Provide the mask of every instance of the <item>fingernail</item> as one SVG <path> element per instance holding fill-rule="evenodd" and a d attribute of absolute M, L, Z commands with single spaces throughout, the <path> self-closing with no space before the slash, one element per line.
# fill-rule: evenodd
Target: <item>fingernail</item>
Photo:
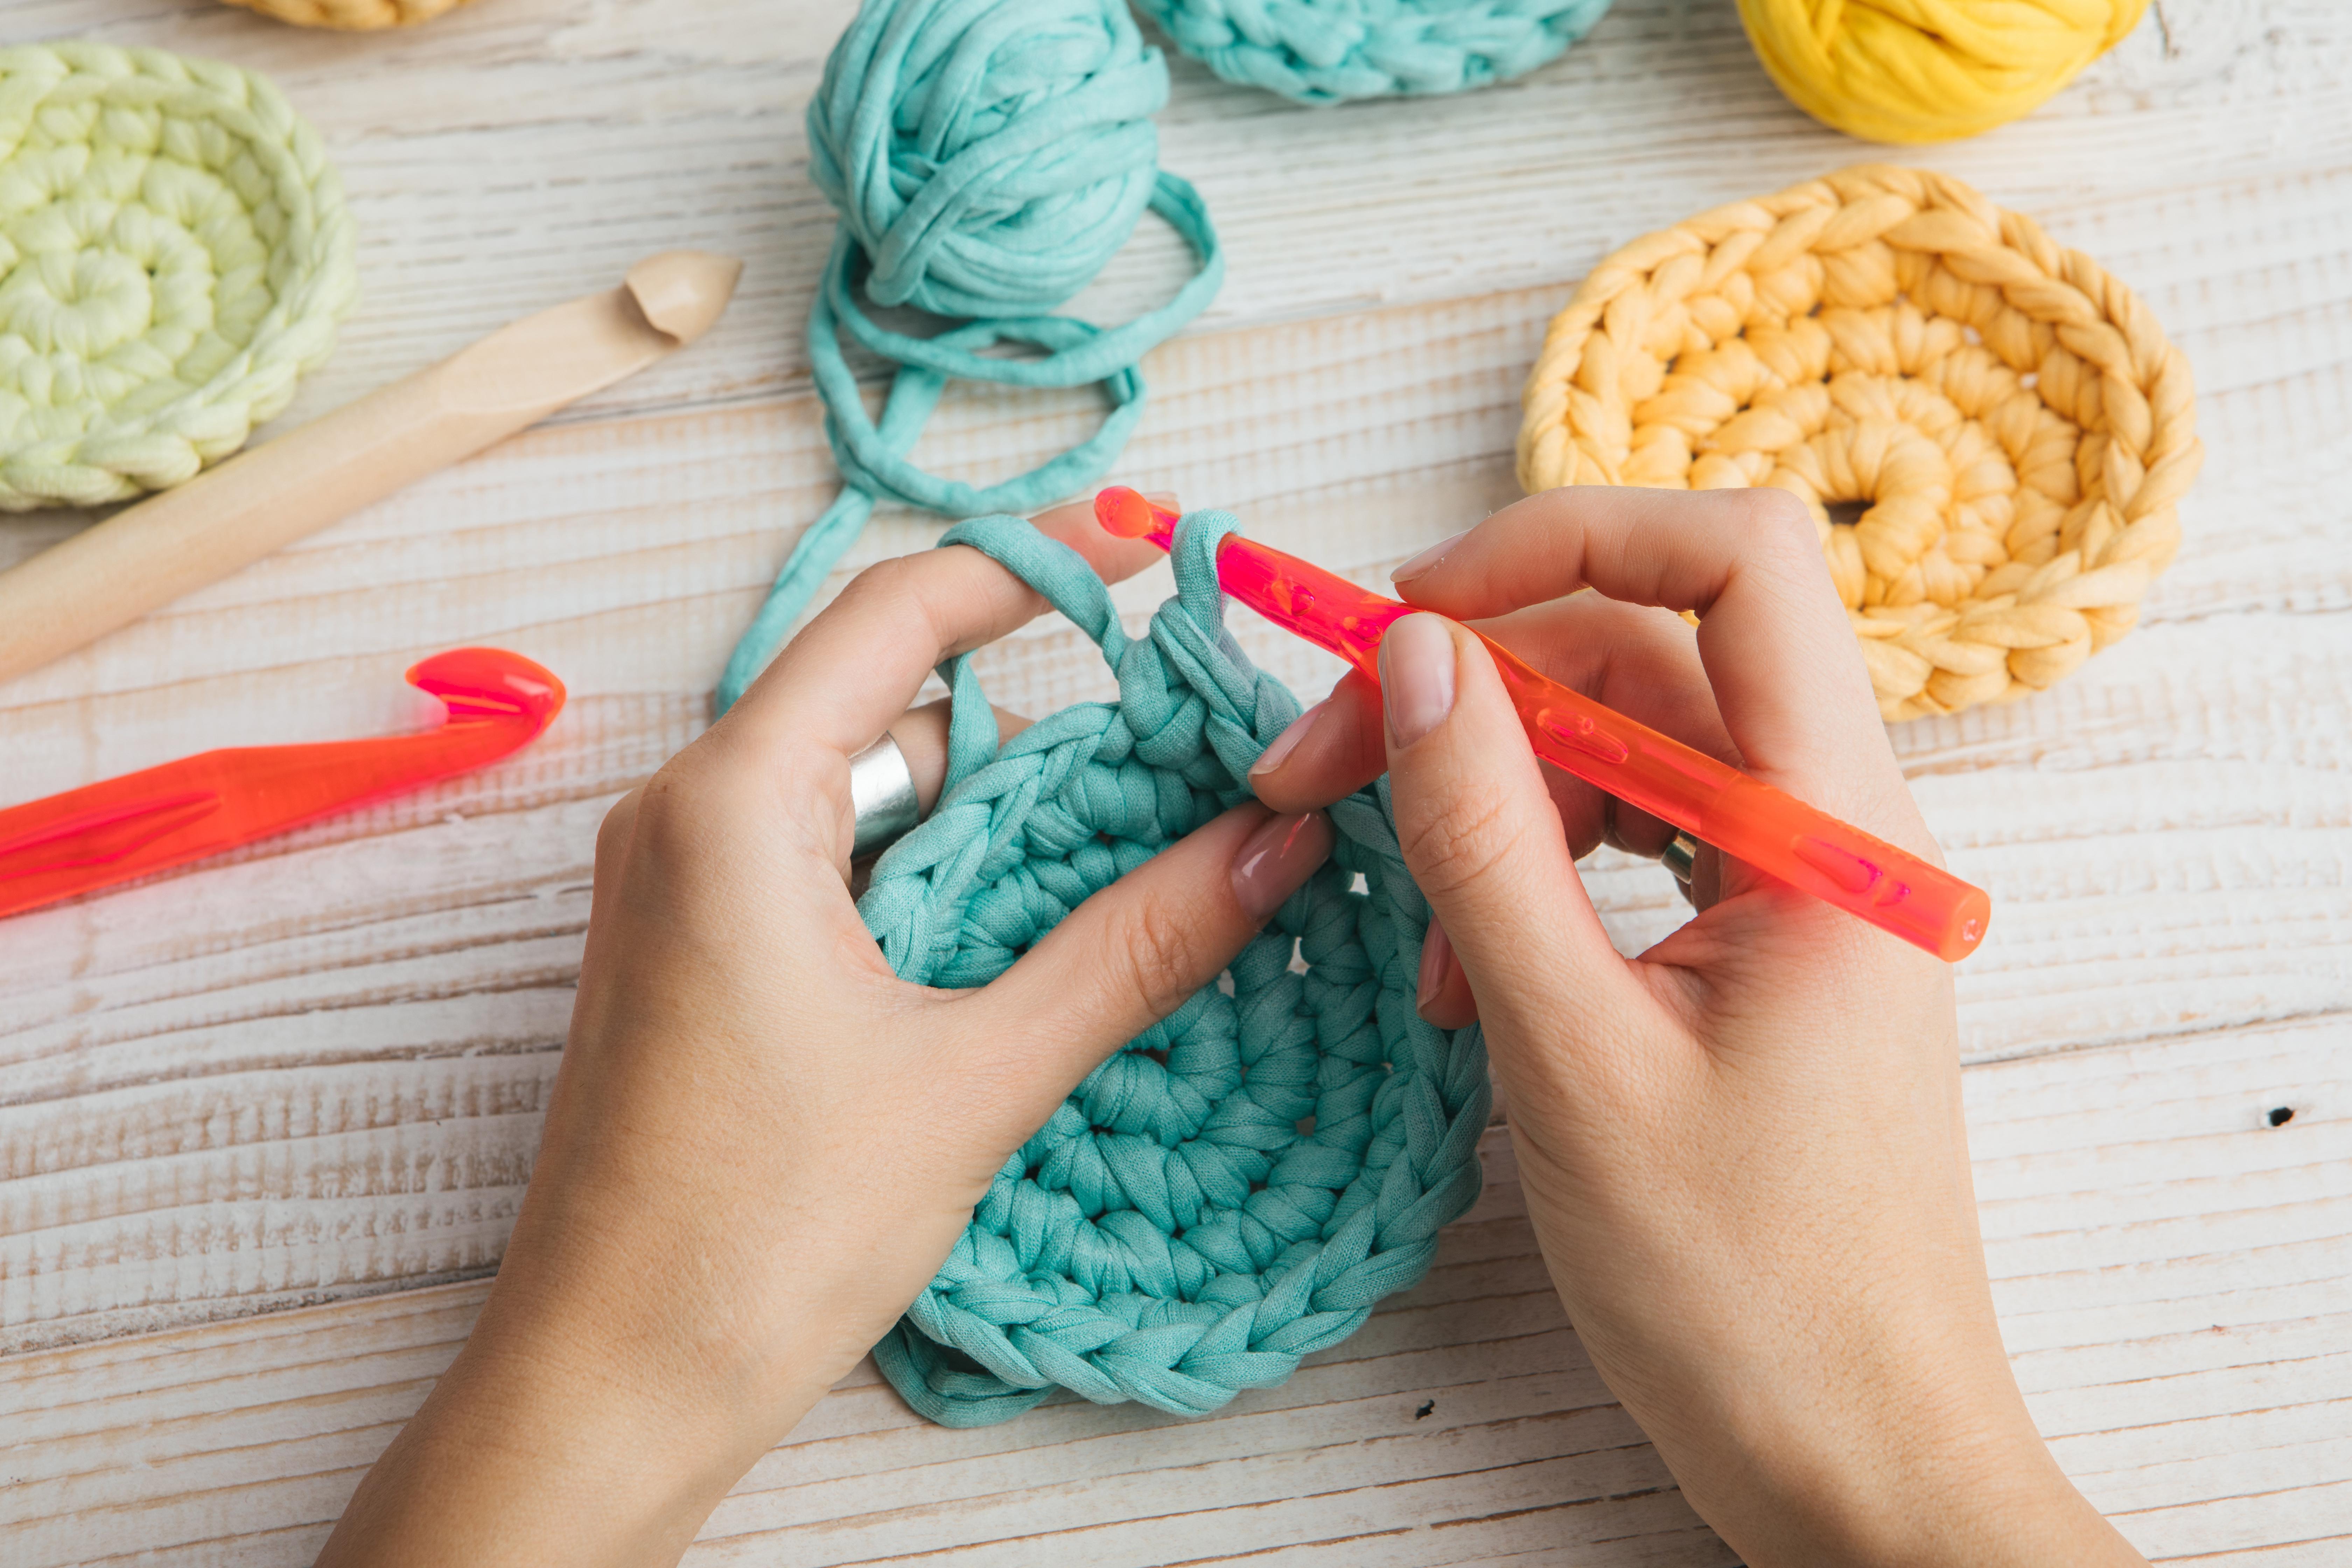
<path fill-rule="evenodd" d="M 1427 928 L 1418 973 L 1415 1006 L 1417 1011 L 1424 1009 L 1435 999 L 1444 983 L 1452 956 L 1450 942 L 1441 924 L 1433 918 Z"/>
<path fill-rule="evenodd" d="M 1271 916 L 1328 856 L 1331 847 L 1330 829 L 1319 812 L 1280 815 L 1264 823 L 1248 837 L 1234 858 L 1232 876 L 1235 898 L 1251 918 L 1261 921 Z"/>
<path fill-rule="evenodd" d="M 1249 777 L 1255 778 L 1268 774 L 1279 767 L 1311 727 L 1328 703 L 1318 702 L 1306 710 L 1271 742 L 1249 769 Z"/>
<path fill-rule="evenodd" d="M 1455 533 L 1425 549 L 1392 570 L 1391 575 L 1392 584 L 1402 584 L 1424 573 L 1436 565 L 1466 535 L 1468 530 Z"/>
<path fill-rule="evenodd" d="M 1386 719 L 1391 745 L 1400 749 L 1412 745 L 1445 719 L 1454 700 L 1454 645 L 1446 623 L 1435 615 L 1418 614 L 1394 623 L 1381 639 L 1379 658 Z"/>

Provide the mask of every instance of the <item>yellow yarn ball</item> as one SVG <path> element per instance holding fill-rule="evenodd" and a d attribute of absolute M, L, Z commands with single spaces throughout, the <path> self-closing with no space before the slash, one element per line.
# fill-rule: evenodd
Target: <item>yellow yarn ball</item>
<path fill-rule="evenodd" d="M 1739 11 L 1759 59 L 1773 80 L 1794 103 L 1824 124 L 1862 139 L 1890 143 L 1932 142 L 1975 135 L 2027 114 L 2134 29 L 2147 0 L 1738 0 Z"/>

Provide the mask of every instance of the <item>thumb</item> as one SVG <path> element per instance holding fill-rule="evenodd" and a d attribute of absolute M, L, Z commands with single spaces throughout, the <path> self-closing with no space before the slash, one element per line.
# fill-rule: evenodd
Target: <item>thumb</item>
<path fill-rule="evenodd" d="M 973 1019 L 989 1052 L 1018 1077 L 1022 1096 L 1040 1100 L 1038 1119 L 1107 1054 L 1173 1012 L 1223 970 L 1329 855 L 1334 839 L 1329 821 L 1318 812 L 1276 815 L 1253 803 L 1229 811 L 1086 899 L 998 979 L 970 997 L 980 1004 Z"/>
<path fill-rule="evenodd" d="M 1584 891 L 1555 805 L 1490 655 L 1475 634 L 1433 614 L 1416 614 L 1392 624 L 1380 646 L 1381 677 L 1392 802 L 1400 850 L 1469 981 L 1479 1017 L 1505 1040 L 1549 1037 L 1569 1008 L 1583 1013 L 1636 989 Z"/>

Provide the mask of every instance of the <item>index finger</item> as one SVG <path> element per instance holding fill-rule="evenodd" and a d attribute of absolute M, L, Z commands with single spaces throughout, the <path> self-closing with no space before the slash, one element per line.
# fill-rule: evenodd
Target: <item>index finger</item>
<path fill-rule="evenodd" d="M 1817 805 L 1871 798 L 1898 777 L 1863 658 L 1823 560 L 1812 519 L 1795 497 L 1769 489 L 1690 491 L 1573 486 L 1526 498 L 1397 569 L 1398 593 L 1411 604 L 1461 620 L 1492 616 L 1590 587 L 1611 599 L 1696 613 L 1699 654 L 1731 738 L 1751 771 Z"/>
<path fill-rule="evenodd" d="M 1050 607 L 1043 595 L 977 550 L 952 546 L 885 561 L 862 573 L 788 644 L 711 731 L 765 753 L 787 744 L 817 746 L 846 757 L 872 742 L 907 710 L 937 664 L 1011 633 Z M 1089 505 L 1082 500 L 1049 510 L 1033 521 L 1041 531 L 1076 551 L 1107 584 L 1132 575 L 1162 557 L 1149 542 L 1116 539 L 1095 524 Z"/>

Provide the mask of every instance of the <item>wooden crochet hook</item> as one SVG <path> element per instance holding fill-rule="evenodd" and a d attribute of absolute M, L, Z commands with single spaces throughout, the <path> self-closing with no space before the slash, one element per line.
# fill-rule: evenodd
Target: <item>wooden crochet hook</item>
<path fill-rule="evenodd" d="M 569 301 L 511 323 L 454 355 L 124 510 L 0 574 L 0 680 L 9 679 L 124 625 L 622 379 L 703 335 L 729 304 L 742 265 L 736 258 L 677 249 L 640 260 L 615 289 Z"/>

